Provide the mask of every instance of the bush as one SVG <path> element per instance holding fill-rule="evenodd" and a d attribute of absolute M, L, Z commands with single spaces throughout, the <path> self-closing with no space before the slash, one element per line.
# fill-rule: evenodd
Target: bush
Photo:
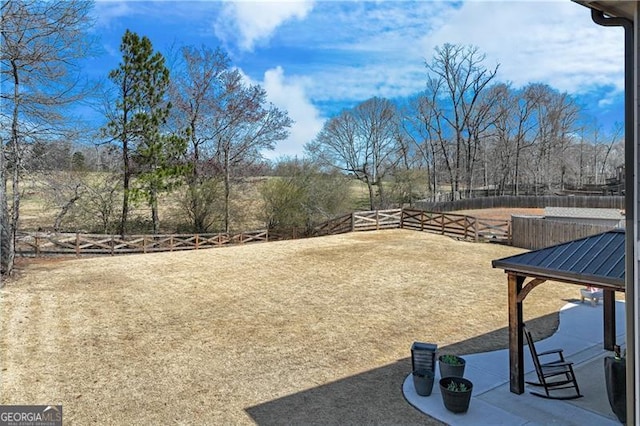
<path fill-rule="evenodd" d="M 308 233 L 312 228 L 314 224 L 328 219 L 346 211 L 350 202 L 350 182 L 347 177 L 339 173 L 322 173 L 313 164 L 301 162 L 287 165 L 287 175 L 269 179 L 262 187 L 261 192 L 264 203 L 264 219 L 269 230 L 301 229 L 303 233 Z"/>
<path fill-rule="evenodd" d="M 223 198 L 223 191 L 222 182 L 217 179 L 209 179 L 199 182 L 191 183 L 187 185 L 186 190 L 178 196 L 180 208 L 180 216 L 188 218 L 188 222 L 182 222 L 179 227 L 182 232 L 189 232 L 202 233 L 213 232 L 222 222 L 224 213 Z"/>

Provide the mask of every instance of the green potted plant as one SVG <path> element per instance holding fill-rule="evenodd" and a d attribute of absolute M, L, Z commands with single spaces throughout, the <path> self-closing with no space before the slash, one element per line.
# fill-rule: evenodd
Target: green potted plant
<path fill-rule="evenodd" d="M 455 355 L 448 354 L 444 354 L 439 356 L 439 369 L 441 378 L 450 377 L 463 377 L 466 363 L 463 358 Z"/>
<path fill-rule="evenodd" d="M 470 380 L 460 377 L 447 377 L 440 379 L 439 383 L 443 402 L 446 409 L 454 413 L 464 413 L 468 411 L 472 392 L 473 385 Z"/>

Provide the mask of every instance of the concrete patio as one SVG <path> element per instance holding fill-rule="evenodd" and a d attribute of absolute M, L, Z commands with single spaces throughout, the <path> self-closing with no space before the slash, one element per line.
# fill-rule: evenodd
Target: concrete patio
<path fill-rule="evenodd" d="M 527 385 L 524 393 L 518 396 L 509 391 L 509 362 L 507 349 L 464 356 L 466 363 L 465 377 L 472 381 L 474 386 L 469 411 L 464 414 L 454 414 L 444 408 L 438 384 L 439 376 L 437 367 L 433 393 L 427 397 L 419 396 L 415 391 L 411 374 L 405 379 L 402 390 L 407 401 L 417 409 L 450 425 L 499 425 L 536 425 L 540 424 L 585 425 L 615 425 L 620 423 L 610 408 L 605 388 L 603 358 L 613 354 L 603 349 L 603 308 L 601 303 L 594 307 L 589 303 L 569 303 L 561 310 L 559 328 L 551 337 L 536 343 L 536 348 L 541 351 L 557 348 L 562 348 L 567 359 L 574 362 L 574 368 L 583 398 L 567 401 L 551 400 L 534 396 L 529 393 L 531 386 Z M 616 342 L 624 347 L 625 331 L 625 304 L 621 301 L 616 301 Z M 528 348 L 524 347 L 526 380 L 535 380 L 535 373 Z"/>

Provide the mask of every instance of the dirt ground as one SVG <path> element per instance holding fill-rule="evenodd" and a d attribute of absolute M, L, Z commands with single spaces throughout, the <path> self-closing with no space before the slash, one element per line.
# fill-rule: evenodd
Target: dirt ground
<path fill-rule="evenodd" d="M 503 220 L 511 219 L 511 215 L 535 215 L 540 216 L 544 215 L 544 208 L 493 208 L 490 209 L 464 210 L 452 212 L 453 213 L 466 215 L 484 219 L 505 219 Z"/>
<path fill-rule="evenodd" d="M 404 230 L 389 230 L 195 251 L 24 263 L 17 278 L 0 291 L 0 376 L 0 404 L 63 404 L 64 424 L 440 424 L 411 407 L 402 396 L 401 385 L 411 369 L 410 348 L 413 341 L 436 342 L 442 353 L 465 354 L 503 348 L 507 345 L 507 279 L 502 270 L 491 269 L 491 260 L 523 252 L 508 246 L 456 241 L 447 237 Z M 557 310 L 579 294 L 576 286 L 547 282 L 536 288 L 525 300 L 525 321 L 541 335 L 550 334 L 557 325 Z"/>

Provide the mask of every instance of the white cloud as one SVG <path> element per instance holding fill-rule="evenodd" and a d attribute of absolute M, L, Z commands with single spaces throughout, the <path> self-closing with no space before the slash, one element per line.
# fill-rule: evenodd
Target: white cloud
<path fill-rule="evenodd" d="M 624 90 L 619 90 L 615 89 L 610 91 L 606 91 L 600 96 L 602 96 L 597 103 L 598 108 L 607 109 L 611 107 L 624 98 Z"/>
<path fill-rule="evenodd" d="M 509 81 L 518 86 L 531 82 L 544 82 L 560 90 L 575 93 L 584 92 L 595 85 L 612 85 L 619 89 L 623 87 L 623 29 L 604 28 L 592 23 L 588 9 L 570 1 L 562 2 L 555 1 L 539 2 L 467 2 L 458 10 L 450 10 L 442 25 L 422 39 L 423 52 L 427 58 L 433 57 L 433 47 L 447 43 L 474 45 L 487 55 L 486 66 L 501 64 L 498 77 L 502 81 Z"/>
<path fill-rule="evenodd" d="M 256 42 L 267 40 L 280 25 L 289 20 L 294 19 L 303 20 L 313 8 L 313 0 L 272 1 L 264 0 L 262 1 L 244 1 L 226 2 L 214 26 L 216 34 L 219 38 L 228 42 L 236 38 L 242 50 L 252 50 Z"/>
<path fill-rule="evenodd" d="M 619 28 L 604 28 L 593 23 L 588 9 L 573 2 L 564 1 L 523 1 L 411 2 L 347 3 L 320 2 L 304 22 L 305 29 L 290 28 L 278 37 L 288 36 L 287 41 L 292 44 L 299 37 L 298 46 L 314 46 L 322 52 L 334 52 L 324 63 L 312 62 L 306 65 L 305 73 L 311 83 L 307 88 L 308 95 L 316 101 L 360 102 L 372 96 L 397 97 L 409 96 L 423 89 L 426 82 L 425 61 L 432 61 L 435 47 L 448 43 L 476 46 L 486 57 L 484 64 L 488 69 L 500 64 L 496 81 L 510 82 L 519 87 L 531 82 L 542 82 L 560 90 L 575 94 L 592 92 L 597 87 L 609 87 L 607 94 L 603 92 L 604 102 L 619 95 L 623 85 L 623 30 Z"/>
<path fill-rule="evenodd" d="M 265 72 L 262 87 L 266 90 L 269 101 L 282 110 L 286 110 L 294 123 L 290 130 L 290 135 L 288 139 L 279 143 L 275 152 L 264 152 L 268 157 L 291 156 L 303 156 L 305 144 L 313 139 L 321 129 L 324 121 L 316 108 L 312 103 L 305 92 L 304 81 L 293 78 L 286 78 L 284 71 L 280 66 Z"/>
<path fill-rule="evenodd" d="M 623 84 L 623 30 L 619 28 L 603 28 L 593 23 L 588 9 L 569 0 L 543 1 L 470 0 L 466 1 L 356 1 L 268 0 L 221 2 L 197 1 L 162 3 L 129 1 L 96 2 L 97 19 L 104 24 L 153 22 L 147 32 L 160 47 L 163 34 L 176 34 L 194 44 L 220 45 L 229 50 L 235 63 L 267 89 L 271 101 L 288 112 L 296 122 L 289 140 L 280 144 L 277 151 L 290 155 L 301 154 L 304 143 L 313 138 L 322 125 L 322 117 L 335 113 L 338 108 L 350 107 L 373 96 L 396 98 L 414 95 L 425 87 L 427 71 L 424 62 L 433 59 L 434 47 L 449 43 L 477 46 L 480 52 L 488 55 L 484 66 L 491 67 L 500 62 L 497 81 L 513 83 L 517 87 L 532 82 L 541 82 L 573 94 L 586 94 L 590 102 L 598 101 L 601 108 L 618 104 Z M 116 47 L 119 38 L 111 42 Z"/>
<path fill-rule="evenodd" d="M 134 12 L 131 6 L 131 3 L 125 0 L 121 1 L 117 0 L 97 0 L 94 4 L 94 9 L 93 13 L 96 18 L 96 27 L 103 28 L 110 28 L 113 22 L 119 18 L 127 16 Z"/>
<path fill-rule="evenodd" d="M 302 22 L 284 29 L 278 35 L 279 41 L 293 47 L 305 56 L 304 66 L 294 65 L 297 74 L 303 74 L 308 77 L 307 93 L 314 101 L 356 103 L 374 96 L 379 96 L 392 98 L 411 95 L 423 89 L 426 80 L 423 55 L 418 42 L 423 34 L 427 33 L 438 21 L 444 11 L 457 6 L 449 2 L 415 2 L 410 3 L 397 1 L 361 2 L 326 2 L 317 2 L 313 12 Z"/>
<path fill-rule="evenodd" d="M 352 66 L 345 66 L 335 67 L 317 72 L 309 80 L 314 83 L 307 89 L 310 97 L 320 101 L 339 101 L 356 103 L 375 96 L 381 97 L 392 98 L 411 96 L 424 89 L 426 78 L 426 71 L 421 61 L 417 60 L 412 64 L 405 64 L 393 66 L 383 63 L 373 63 L 362 67 Z"/>

